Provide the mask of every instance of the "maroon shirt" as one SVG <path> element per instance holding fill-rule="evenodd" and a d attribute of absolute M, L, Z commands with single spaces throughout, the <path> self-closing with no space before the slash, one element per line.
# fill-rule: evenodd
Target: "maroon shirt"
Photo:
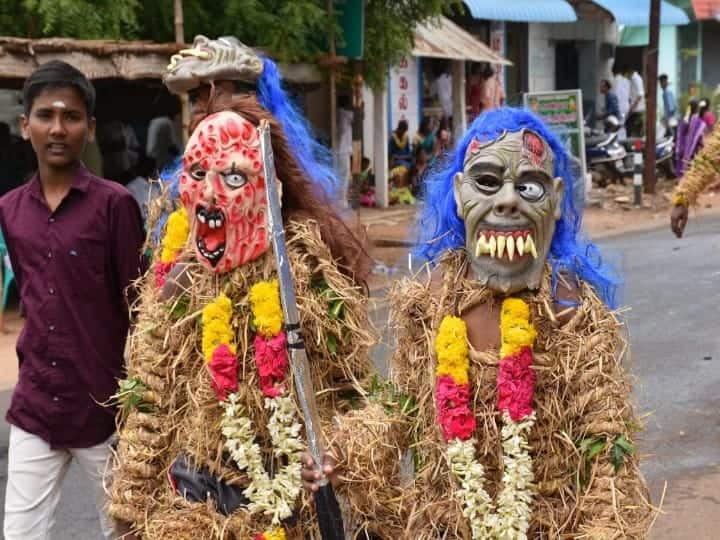
<path fill-rule="evenodd" d="M 20 294 L 21 308 L 26 320 L 18 340 L 19 378 L 7 416 L 8 422 L 45 440 L 54 448 L 90 447 L 107 439 L 115 430 L 114 409 L 101 406 L 116 391 L 117 379 L 123 377 L 123 353 L 129 325 L 127 302 L 124 291 L 141 273 L 141 249 L 144 239 L 140 210 L 131 194 L 118 184 L 95 177 L 81 166 L 69 192 L 55 211 L 51 213 L 44 199 L 38 174 L 28 183 L 6 194 L 0 201 L 0 226 L 4 234 Z"/>

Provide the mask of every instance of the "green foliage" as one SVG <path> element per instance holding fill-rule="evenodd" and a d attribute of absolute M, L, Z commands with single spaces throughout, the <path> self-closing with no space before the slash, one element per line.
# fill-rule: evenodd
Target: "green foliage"
<path fill-rule="evenodd" d="M 389 381 L 381 380 L 378 374 L 374 374 L 371 378 L 369 392 L 369 400 L 381 404 L 389 414 L 398 413 L 402 415 L 414 415 L 417 411 L 417 405 L 415 399 L 411 396 L 400 391 Z"/>
<path fill-rule="evenodd" d="M 591 466 L 594 459 L 602 454 L 609 448 L 610 450 L 610 460 L 614 467 L 616 474 L 624 464 L 626 456 L 634 454 L 636 450 L 633 444 L 627 439 L 625 435 L 619 435 L 610 444 L 605 436 L 594 437 L 583 439 L 577 446 L 582 457 L 577 474 L 578 482 L 580 486 L 585 487 L 590 478 L 591 472 Z"/>
<path fill-rule="evenodd" d="M 199 33 L 213 38 L 222 35 L 233 35 L 248 45 L 265 49 L 281 62 L 314 61 L 319 55 L 327 52 L 327 40 L 332 24 L 338 44 L 344 41 L 338 23 L 329 16 L 326 0 L 224 0 L 213 2 L 202 0 L 183 0 L 184 31 L 187 42 Z M 174 0 L 29 0 L 0 0 L 0 34 L 27 37 L 70 37 L 82 39 L 139 39 L 167 42 L 174 41 Z M 454 8 L 463 9 L 461 0 L 366 0 L 363 71 L 367 84 L 374 88 L 383 87 L 388 69 L 412 49 L 414 28 L 419 24 Z"/>
<path fill-rule="evenodd" d="M 155 408 L 144 400 L 144 395 L 148 388 L 138 376 L 131 378 L 119 381 L 119 387 L 118 392 L 110 399 L 119 404 L 122 419 L 124 421 L 132 410 L 137 410 L 144 413 L 153 413 Z"/>
<path fill-rule="evenodd" d="M 367 0 L 365 17 L 364 54 L 363 70 L 365 81 L 371 88 L 381 88 L 385 83 L 388 68 L 397 64 L 400 58 L 412 50 L 414 30 L 417 25 L 450 10 L 455 7 L 462 9 L 461 0 Z"/>
<path fill-rule="evenodd" d="M 138 16 L 141 5 L 139 0 L 3 0 L 0 15 L 0 34 L 32 37 L 55 36 L 89 39 L 119 39 L 136 38 L 139 30 Z"/>

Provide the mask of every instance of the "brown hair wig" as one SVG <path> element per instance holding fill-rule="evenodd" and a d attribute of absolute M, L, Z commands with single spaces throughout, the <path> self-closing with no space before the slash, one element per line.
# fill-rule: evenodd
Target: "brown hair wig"
<path fill-rule="evenodd" d="M 238 93 L 216 100 L 213 87 L 206 111 L 193 110 L 191 133 L 205 116 L 225 110 L 232 110 L 255 125 L 259 125 L 261 120 L 268 120 L 270 127 L 277 175 L 283 186 L 282 211 L 284 222 L 290 219 L 299 220 L 314 220 L 319 224 L 320 232 L 323 239 L 340 269 L 358 283 L 364 285 L 371 269 L 371 259 L 361 242 L 334 210 L 327 195 L 304 174 L 291 152 L 281 124 L 259 103 L 255 93 Z"/>

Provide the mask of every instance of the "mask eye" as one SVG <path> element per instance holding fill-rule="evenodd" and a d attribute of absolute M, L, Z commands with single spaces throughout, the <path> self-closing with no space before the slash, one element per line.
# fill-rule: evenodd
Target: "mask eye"
<path fill-rule="evenodd" d="M 502 186 L 502 181 L 496 177 L 488 174 L 484 174 L 475 180 L 476 185 L 479 190 L 484 193 L 490 195 L 494 194 L 498 192 Z"/>
<path fill-rule="evenodd" d="M 247 178 L 243 175 L 236 172 L 231 172 L 223 175 L 223 179 L 226 185 L 231 188 L 238 188 L 243 186 L 247 182 Z"/>
<path fill-rule="evenodd" d="M 516 186 L 517 191 L 522 198 L 530 202 L 536 202 L 542 199 L 545 194 L 545 188 L 542 183 L 535 181 L 527 180 L 519 183 Z"/>
<path fill-rule="evenodd" d="M 198 165 L 191 167 L 190 174 L 190 176 L 196 181 L 202 181 L 205 179 L 207 172 Z"/>

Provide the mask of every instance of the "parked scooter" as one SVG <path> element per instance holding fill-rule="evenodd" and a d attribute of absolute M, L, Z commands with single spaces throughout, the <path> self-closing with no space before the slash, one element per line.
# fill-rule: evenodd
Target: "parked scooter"
<path fill-rule="evenodd" d="M 674 162 L 675 146 L 675 141 L 671 132 L 656 140 L 656 170 L 658 175 L 669 179 L 676 178 Z M 644 138 L 634 138 L 628 139 L 624 142 L 629 156 L 637 152 L 644 153 L 644 148 L 645 142 Z M 624 174 L 629 175 L 633 174 L 633 163 L 630 159 L 623 171 Z"/>
<path fill-rule="evenodd" d="M 627 150 L 618 142 L 618 135 L 621 125 L 617 117 L 610 115 L 604 121 L 605 133 L 595 130 L 590 130 L 585 139 L 586 159 L 594 183 L 600 187 L 604 187 L 611 183 L 624 183 L 623 175 L 625 174 Z"/>

